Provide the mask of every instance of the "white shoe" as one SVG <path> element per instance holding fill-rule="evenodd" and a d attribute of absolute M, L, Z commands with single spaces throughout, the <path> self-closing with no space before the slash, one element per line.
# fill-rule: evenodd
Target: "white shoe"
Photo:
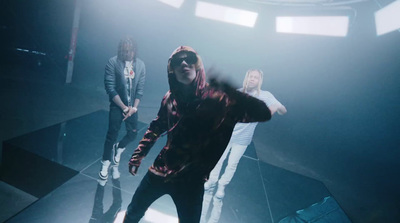
<path fill-rule="evenodd" d="M 105 179 L 99 179 L 97 180 L 100 185 L 104 187 L 106 185 L 107 179 L 103 180 Z"/>
<path fill-rule="evenodd" d="M 207 191 L 214 191 L 216 184 L 216 182 L 213 182 L 209 180 L 208 181 L 204 183 L 204 190 Z"/>
<path fill-rule="evenodd" d="M 120 173 L 118 167 L 120 166 L 115 165 L 113 166 L 112 167 L 112 171 L 113 169 L 112 175 L 113 179 L 119 179 L 120 177 Z"/>
<path fill-rule="evenodd" d="M 103 160 L 105 161 L 101 161 L 102 165 L 102 167 L 99 173 L 99 177 L 104 180 L 106 180 L 108 177 L 108 172 L 111 162 L 108 160 Z"/>
<path fill-rule="evenodd" d="M 218 188 L 216 194 L 215 192 L 215 197 L 219 199 L 223 199 L 225 195 L 225 191 L 223 190 L 225 190 L 225 186 L 223 186 L 219 184 L 218 183 Z"/>
<path fill-rule="evenodd" d="M 125 149 L 126 148 L 118 148 L 119 143 L 117 143 L 113 145 L 113 162 L 115 165 L 119 165 L 121 155 Z"/>

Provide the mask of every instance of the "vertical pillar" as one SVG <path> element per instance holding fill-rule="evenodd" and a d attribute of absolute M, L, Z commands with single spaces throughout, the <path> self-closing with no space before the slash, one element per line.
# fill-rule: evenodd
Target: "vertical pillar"
<path fill-rule="evenodd" d="M 75 49 L 76 51 L 77 36 L 79 28 L 79 24 L 81 7 L 82 0 L 75 0 L 75 5 L 73 22 L 70 45 L 68 56 L 68 61 L 66 79 L 66 83 L 68 84 L 72 82 L 73 69 L 74 65 Z"/>

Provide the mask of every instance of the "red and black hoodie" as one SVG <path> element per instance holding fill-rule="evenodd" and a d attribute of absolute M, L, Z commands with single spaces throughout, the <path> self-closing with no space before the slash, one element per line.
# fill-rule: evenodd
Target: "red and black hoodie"
<path fill-rule="evenodd" d="M 216 164 L 223 153 L 230 139 L 234 127 L 237 122 L 260 122 L 269 120 L 271 116 L 270 111 L 264 102 L 248 95 L 238 91 L 226 84 L 213 81 L 209 84 L 205 81 L 205 73 L 201 58 L 190 46 L 179 46 L 172 54 L 168 63 L 168 78 L 170 89 L 163 98 L 157 117 L 151 122 L 143 138 L 134 152 L 129 163 L 134 166 L 139 167 L 142 161 L 159 137 L 163 134 L 167 134 L 167 142 L 149 169 L 153 174 L 164 177 L 166 181 L 203 181 L 207 179 L 209 174 Z M 190 90 L 183 91 L 183 85 L 177 81 L 170 63 L 171 59 L 179 53 L 184 51 L 197 54 L 196 71 L 196 77 L 190 86 Z"/>

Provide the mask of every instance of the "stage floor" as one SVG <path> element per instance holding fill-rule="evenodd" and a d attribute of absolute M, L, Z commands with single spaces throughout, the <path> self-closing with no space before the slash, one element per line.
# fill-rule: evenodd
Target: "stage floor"
<path fill-rule="evenodd" d="M 11 218 L 6 222 L 35 222 L 39 223 L 56 222 L 120 222 L 134 192 L 145 173 L 166 141 L 166 137 L 160 138 L 143 161 L 137 176 L 133 176 L 128 173 L 127 162 L 149 124 L 139 122 L 138 128 L 138 137 L 125 151 L 122 156 L 120 166 L 112 168 L 107 181 L 101 181 L 98 176 L 108 122 L 108 111 L 101 110 L 96 112 L 27 134 L 3 142 L 3 148 L 1 178 L 5 182 L 34 197 L 26 208 Z M 323 183 L 259 161 L 253 144 L 251 144 L 240 162 L 234 177 L 226 189 L 226 194 L 223 200 L 222 213 L 219 222 L 224 223 L 244 222 L 249 223 L 289 222 L 288 219 L 302 219 L 306 211 L 308 217 L 316 219 L 340 219 L 345 222 L 349 220 L 336 202 L 326 202 L 334 199 Z M 164 196 L 155 202 L 150 208 L 142 222 L 178 222 L 174 204 L 169 196 Z"/>

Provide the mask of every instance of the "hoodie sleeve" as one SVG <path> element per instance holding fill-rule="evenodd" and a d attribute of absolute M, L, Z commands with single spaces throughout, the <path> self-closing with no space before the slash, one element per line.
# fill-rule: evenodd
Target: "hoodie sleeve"
<path fill-rule="evenodd" d="M 227 83 L 223 82 L 219 82 L 215 80 L 210 80 L 210 86 L 215 89 L 223 91 L 227 96 L 229 102 L 230 112 L 234 119 L 238 122 L 262 122 L 267 121 L 271 119 L 271 112 L 266 104 L 262 101 L 256 98 L 244 93 L 237 90 Z"/>
<path fill-rule="evenodd" d="M 147 155 L 149 151 L 158 139 L 162 133 L 164 133 L 168 128 L 167 112 L 166 97 L 164 97 L 163 101 L 162 101 L 160 109 L 157 116 L 150 124 L 150 125 L 144 135 L 144 136 L 139 143 L 138 147 L 135 150 L 129 162 L 129 164 L 134 166 L 139 167 L 141 163 L 141 160 Z"/>
<path fill-rule="evenodd" d="M 238 91 L 230 92 L 230 99 L 231 97 L 233 102 L 232 105 L 232 110 L 238 121 L 239 122 L 245 122 L 243 123 L 252 122 L 262 122 L 267 121 L 271 119 L 271 112 L 267 106 L 264 102 L 256 98 L 244 93 Z"/>

